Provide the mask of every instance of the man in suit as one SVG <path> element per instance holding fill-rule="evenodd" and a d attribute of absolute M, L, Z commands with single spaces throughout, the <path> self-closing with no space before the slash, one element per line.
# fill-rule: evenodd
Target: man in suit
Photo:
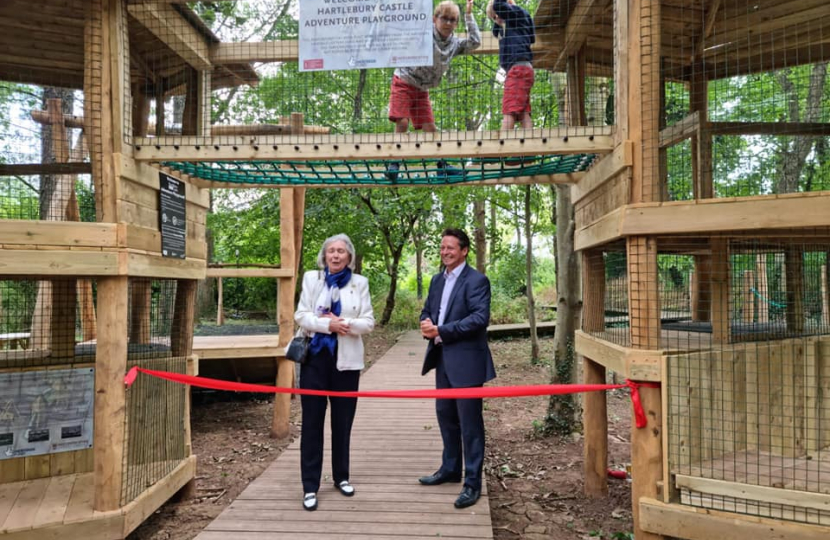
<path fill-rule="evenodd" d="M 420 327 L 423 337 L 429 341 L 423 366 L 422 375 L 436 369 L 436 389 L 452 388 L 479 387 L 496 376 L 494 366 L 488 345 L 486 330 L 489 322 L 491 293 L 488 278 L 465 263 L 471 242 L 465 232 L 458 229 L 446 229 L 442 234 L 440 254 L 444 271 L 434 276 L 430 284 L 428 296 L 420 317 Z M 462 481 L 462 464 L 465 471 L 463 489 L 454 504 L 457 509 L 474 505 L 480 497 L 485 443 L 482 399 L 436 399 L 436 411 L 443 442 L 442 465 L 434 474 L 418 479 L 422 485 L 433 485 Z"/>

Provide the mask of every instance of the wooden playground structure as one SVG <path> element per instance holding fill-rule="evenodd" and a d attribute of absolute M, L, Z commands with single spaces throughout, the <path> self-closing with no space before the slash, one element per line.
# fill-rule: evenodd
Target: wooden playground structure
<path fill-rule="evenodd" d="M 526 156 L 580 159 L 546 169 L 521 169 L 514 174 L 488 162 L 456 184 L 571 183 L 576 247 L 582 257 L 583 323 L 575 341 L 586 383 L 605 383 L 607 370 L 661 387 L 640 389 L 649 427 L 632 431 L 632 495 L 636 538 L 819 539 L 830 533 L 830 335 L 827 256 L 830 251 L 830 189 L 824 186 L 720 195 L 715 178 L 737 171 L 717 170 L 717 142 L 726 137 L 792 137 L 802 142 L 830 138 L 830 119 L 815 114 L 779 122 L 710 119 L 711 88 L 720 81 L 830 62 L 830 5 L 824 0 L 661 0 L 541 0 L 535 18 L 538 33 L 535 68 L 566 73 L 567 90 L 557 126 L 505 133 L 495 130 L 339 135 L 296 112 L 273 124 L 210 126 L 211 92 L 259 82 L 253 62 L 297 62 L 297 42 L 223 43 L 187 5 L 171 0 L 8 0 L 0 8 L 0 81 L 67 88 L 83 93 L 83 114 L 66 111 L 58 99 L 31 114 L 32 121 L 51 128 L 52 160 L 0 164 L 0 178 L 49 176 L 55 188 L 38 216 L 0 220 L 0 280 L 3 294 L 25 289 L 38 303 L 28 328 L 4 332 L 0 374 L 14 378 L 36 372 L 94 370 L 93 438 L 88 448 L 0 459 L 0 537 L 17 540 L 52 538 L 122 539 L 196 475 L 189 437 L 189 392 L 150 380 L 125 390 L 123 375 L 133 365 L 197 374 L 193 335 L 196 283 L 209 275 L 205 234 L 210 188 L 275 187 L 280 188 L 281 267 L 268 275 L 278 280 L 278 340 L 256 345 L 256 356 L 277 359 L 276 385 L 292 386 L 295 365 L 281 356 L 293 333 L 294 294 L 302 241 L 305 190 L 310 187 L 389 186 L 384 163 L 372 160 L 496 160 Z M 607 416 L 604 394 L 588 394 L 584 401 L 586 493 L 600 497 L 606 492 Z M 184 183 L 185 250 L 181 258 L 164 256 L 160 173 Z M 613 124 L 587 118 L 586 88 L 592 76 L 614 80 Z M 674 289 L 688 291 L 687 322 L 675 327 L 663 317 Z M 84 222 L 75 187 L 78 175 L 91 175 L 95 217 Z M 667 87 L 685 87 L 689 100 L 680 118 L 667 119 Z M 276 398 L 272 432 L 277 437 L 288 434 L 289 397 Z M 690 197 L 673 199 L 676 159 L 687 164 Z M 671 257 L 691 268 L 671 289 L 664 277 L 663 261 Z M 163 101 L 171 95 L 185 96 L 181 124 L 173 127 Z M 497 55 L 499 45 L 487 35 L 476 55 Z M 621 324 L 611 325 L 604 314 L 611 304 L 625 314 Z M 245 353 L 217 345 L 223 354 L 245 359 Z M 422 177 L 402 185 L 442 185 Z M 321 175 L 313 163 L 337 161 Z M 365 163 L 360 174 L 349 176 L 352 163 Z"/>

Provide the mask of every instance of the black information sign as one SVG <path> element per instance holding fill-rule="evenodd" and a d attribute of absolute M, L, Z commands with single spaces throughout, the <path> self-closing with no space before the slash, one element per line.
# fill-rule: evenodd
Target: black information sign
<path fill-rule="evenodd" d="M 160 213 L 159 220 L 159 227 L 161 234 L 161 243 L 162 255 L 168 257 L 185 258 L 186 250 L 186 226 L 185 183 L 160 171 L 159 175 L 160 179 L 159 204 Z"/>

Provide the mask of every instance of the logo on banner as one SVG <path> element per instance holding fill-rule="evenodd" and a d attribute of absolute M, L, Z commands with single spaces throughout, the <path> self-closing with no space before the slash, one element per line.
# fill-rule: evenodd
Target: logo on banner
<path fill-rule="evenodd" d="M 324 59 L 309 59 L 303 61 L 303 66 L 304 70 L 323 69 L 324 65 Z"/>

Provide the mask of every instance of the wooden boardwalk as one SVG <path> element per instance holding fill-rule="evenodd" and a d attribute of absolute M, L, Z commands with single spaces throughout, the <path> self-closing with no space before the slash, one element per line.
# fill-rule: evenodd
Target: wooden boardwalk
<path fill-rule="evenodd" d="M 302 508 L 299 457 L 299 439 L 293 442 L 263 474 L 255 480 L 195 540 L 259 540 L 285 538 L 366 539 L 377 540 L 403 538 L 409 540 L 430 539 L 487 539 L 493 537 L 485 480 L 482 496 L 476 505 L 462 510 L 454 509 L 453 502 L 462 488 L 460 483 L 431 487 L 419 485 L 417 477 L 434 472 L 439 467 L 442 446 L 432 400 L 360 399 L 352 437 L 351 460 L 351 480 L 356 489 L 355 497 L 344 497 L 334 488 L 330 475 L 330 445 L 327 432 L 323 474 L 317 511 L 309 512 Z M 434 388 L 434 375 L 420 376 L 425 343 L 417 332 L 409 332 L 361 377 L 361 390 Z"/>

